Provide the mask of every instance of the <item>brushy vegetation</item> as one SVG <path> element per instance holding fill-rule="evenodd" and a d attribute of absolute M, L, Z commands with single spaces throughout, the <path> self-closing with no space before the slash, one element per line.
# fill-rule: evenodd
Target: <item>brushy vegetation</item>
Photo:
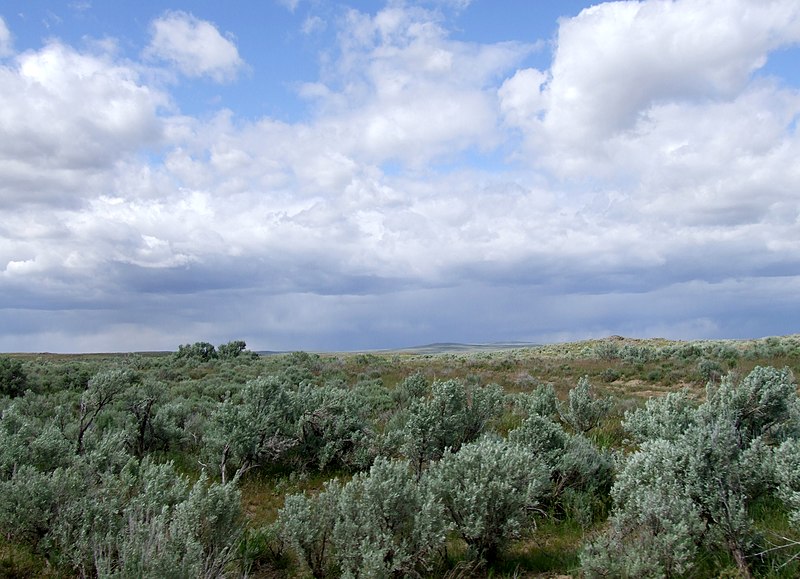
<path fill-rule="evenodd" d="M 17 354 L 0 356 L 0 577 L 491 577 L 684 577 L 713 576 L 794 577 L 800 570 L 800 406 L 794 374 L 800 370 L 800 335 L 759 340 L 679 342 L 619 338 L 526 348 L 434 353 L 386 352 L 323 355 L 302 352 L 258 356 L 240 340 L 217 346 L 204 342 L 182 345 L 173 353 L 74 356 Z"/>

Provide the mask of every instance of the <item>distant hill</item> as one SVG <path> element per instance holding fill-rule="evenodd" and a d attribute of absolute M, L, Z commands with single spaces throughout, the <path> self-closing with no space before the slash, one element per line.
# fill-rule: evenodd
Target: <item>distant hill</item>
<path fill-rule="evenodd" d="M 470 344 L 446 342 L 442 342 L 410 347 L 384 350 L 380 352 L 392 352 L 422 354 L 459 353 L 482 351 L 486 352 L 513 349 L 539 347 L 539 344 L 524 342 L 500 342 L 477 344 Z"/>
<path fill-rule="evenodd" d="M 343 352 L 317 352 L 326 354 L 339 353 L 369 353 L 384 354 L 388 353 L 423 354 L 462 353 L 477 352 L 488 352 L 512 349 L 541 347 L 541 345 L 527 342 L 504 342 L 473 344 L 450 342 L 441 342 L 408 347 L 381 349 L 368 349 Z M 257 354 L 266 356 L 291 353 L 288 351 L 265 351 L 256 351 Z"/>

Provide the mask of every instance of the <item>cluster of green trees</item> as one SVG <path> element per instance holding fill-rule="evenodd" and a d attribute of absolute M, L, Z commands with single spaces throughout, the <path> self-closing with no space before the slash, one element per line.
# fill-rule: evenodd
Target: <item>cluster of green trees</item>
<path fill-rule="evenodd" d="M 695 574 L 726 558 L 744 577 L 791 566 L 800 549 L 792 533 L 800 533 L 800 403 L 792 372 L 765 366 L 710 382 L 701 401 L 687 390 L 673 392 L 622 413 L 610 398 L 598 396 L 587 377 L 559 396 L 550 383 L 514 391 L 467 376 L 436 379 L 420 371 L 401 372 L 402 361 L 360 356 L 327 359 L 303 353 L 260 358 L 237 341 L 215 347 L 204 342 L 182 346 L 170 356 L 131 356 L 112 359 L 41 360 L 0 357 L 0 535 L 19 552 L 69 574 L 104 577 L 194 577 L 251 576 L 266 568 L 319 577 L 439 576 L 461 561 L 475 561 L 475 568 L 491 569 L 515 542 L 531 540 L 545 523 L 564 522 L 579 526 L 583 540 L 573 568 L 588 577 L 674 577 Z M 281 480 L 285 494 L 269 518 L 255 520 L 242 495 L 252 481 L 277 491 Z M 756 521 L 760 508 L 787 522 L 779 540 Z M 24 574 L 23 564 L 6 557 L 7 574 Z"/>

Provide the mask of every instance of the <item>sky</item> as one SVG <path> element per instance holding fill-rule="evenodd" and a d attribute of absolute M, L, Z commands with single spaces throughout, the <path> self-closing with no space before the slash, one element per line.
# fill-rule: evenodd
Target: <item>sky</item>
<path fill-rule="evenodd" d="M 0 352 L 107 352 L 174 350 L 182 343 L 245 340 L 251 350 L 349 351 L 405 347 L 436 342 L 561 342 L 614 335 L 683 339 L 751 338 L 800 333 L 800 4 L 795 0 L 652 0 L 615 2 L 499 0 L 338 1 L 334 0 L 192 1 L 4 0 L 0 6 Z"/>

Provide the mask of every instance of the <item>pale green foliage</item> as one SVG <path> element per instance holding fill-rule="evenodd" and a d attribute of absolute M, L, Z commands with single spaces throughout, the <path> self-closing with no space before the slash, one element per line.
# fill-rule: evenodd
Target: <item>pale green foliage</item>
<path fill-rule="evenodd" d="M 515 406 L 523 413 L 528 416 L 536 414 L 545 417 L 555 416 L 558 411 L 558 399 L 552 384 L 541 384 L 536 389 L 529 393 L 520 393 L 515 396 Z"/>
<path fill-rule="evenodd" d="M 426 395 L 428 391 L 428 383 L 422 372 L 417 372 L 406 377 L 390 392 L 390 396 L 395 406 L 395 410 L 405 410 L 412 401 Z"/>
<path fill-rule="evenodd" d="M 63 434 L 54 420 L 48 420 L 48 416 L 37 416 L 29 414 L 39 402 L 40 397 L 29 392 L 26 396 L 14 399 L 2 413 L 0 421 L 0 480 L 10 478 L 16 470 L 23 465 L 29 465 L 44 471 L 68 464 L 74 451 L 73 445 Z"/>
<path fill-rule="evenodd" d="M 751 520 L 747 512 L 748 505 L 765 491 L 772 479 L 771 452 L 760 438 L 741 444 L 742 434 L 734 422 L 725 417 L 713 422 L 703 423 L 689 431 L 684 439 L 677 441 L 682 444 L 682 450 L 688 457 L 688 476 L 685 493 L 693 497 L 705 520 L 710 523 L 705 539 L 708 543 L 728 550 L 742 568 L 746 554 L 751 551 L 754 537 Z"/>
<path fill-rule="evenodd" d="M 567 404 L 558 404 L 558 411 L 562 420 L 578 433 L 585 433 L 593 429 L 607 416 L 612 406 L 612 400 L 595 397 L 588 377 L 583 377 L 579 381 L 577 386 L 569 391 Z"/>
<path fill-rule="evenodd" d="M 224 576 L 226 567 L 233 559 L 242 529 L 242 520 L 239 492 L 232 484 L 224 485 L 210 483 L 203 475 L 192 487 L 176 476 L 169 465 L 154 466 L 145 464 L 136 481 L 127 487 L 128 491 L 139 488 L 141 493 L 123 506 L 121 526 L 116 533 L 92 537 L 92 548 L 97 574 L 101 577 L 151 577 L 162 576 L 191 578 Z"/>
<path fill-rule="evenodd" d="M 724 372 L 721 364 L 714 360 L 702 359 L 697 365 L 698 371 L 705 382 L 718 382 Z"/>
<path fill-rule="evenodd" d="M 422 373 L 418 372 L 406 377 L 397 388 L 405 394 L 400 398 L 408 398 L 412 399 L 424 396 L 428 388 L 428 385 L 427 381 Z"/>
<path fill-rule="evenodd" d="M 570 435 L 560 425 L 545 417 L 535 414 L 528 417 L 520 426 L 509 433 L 508 441 L 525 447 L 535 457 L 547 466 L 553 483 L 547 507 L 567 510 L 566 506 L 562 504 L 565 493 L 570 492 L 570 497 L 573 503 L 590 502 L 597 500 L 608 492 L 612 482 L 614 465 L 611 454 L 607 451 L 601 451 L 594 444 L 581 434 Z M 583 519 L 591 519 L 592 513 L 584 513 Z M 581 497 L 576 496 L 575 492 L 589 494 Z"/>
<path fill-rule="evenodd" d="M 81 473 L 90 473 L 95 480 L 102 475 L 102 470 L 112 465 L 117 466 L 124 439 L 115 435 L 112 439 L 101 439 L 95 449 L 80 456 L 74 455 L 71 446 L 66 454 L 68 467 L 54 466 L 53 470 L 38 468 L 32 464 L 18 464 L 0 484 L 0 532 L 17 540 L 24 539 L 40 546 L 52 544 L 54 540 L 53 533 L 54 525 L 68 517 L 74 502 L 90 493 L 90 488 L 82 479 Z"/>
<path fill-rule="evenodd" d="M 192 572 L 186 577 L 221 577 L 228 563 L 233 559 L 236 552 L 236 546 L 242 531 L 242 518 L 240 492 L 234 483 L 221 484 L 209 482 L 204 474 L 192 487 L 185 499 L 175 507 L 175 511 L 169 522 L 169 538 L 173 540 L 178 551 L 182 556 L 182 566 L 191 568 Z M 187 561 L 190 556 L 194 561 Z"/>
<path fill-rule="evenodd" d="M 547 492 L 550 485 L 549 468 L 523 446 L 502 440 L 483 438 L 475 442 L 465 445 L 457 452 L 449 450 L 430 472 L 430 484 L 433 494 L 444 505 L 445 511 L 459 534 L 477 555 L 492 560 L 506 541 L 515 536 L 532 520 L 532 510 Z"/>
<path fill-rule="evenodd" d="M 279 524 L 282 534 L 307 565 L 315 578 L 325 577 L 332 573 L 334 564 L 333 541 L 333 529 L 339 515 L 339 503 L 342 487 L 338 480 L 335 479 L 326 483 L 324 489 L 316 495 L 312 496 L 301 494 L 287 496 L 283 507 L 279 512 Z"/>
<path fill-rule="evenodd" d="M 384 577 L 413 574 L 416 569 L 425 566 L 431 554 L 444 542 L 446 530 L 441 505 L 425 492 L 423 484 L 414 477 L 407 461 L 393 461 L 379 457 L 368 473 L 358 473 L 342 490 L 339 505 L 339 514 L 333 533 L 338 563 L 344 577 Z"/>
<path fill-rule="evenodd" d="M 295 392 L 296 404 L 301 412 L 295 428 L 298 445 L 294 450 L 301 464 L 315 467 L 321 470 L 330 467 L 359 468 L 368 466 L 374 458 L 369 447 L 373 434 L 364 415 L 364 401 L 362 396 L 344 388 L 326 385 L 321 387 L 303 386 Z"/>
<path fill-rule="evenodd" d="M 612 485 L 615 467 L 614 459 L 612 453 L 606 449 L 600 449 L 582 434 L 575 434 L 569 438 L 563 452 L 559 455 L 554 467 L 552 476 L 553 482 L 553 496 L 558 500 L 567 490 L 587 493 L 598 499 L 607 494 Z"/>
<path fill-rule="evenodd" d="M 81 396 L 79 413 L 78 426 L 76 437 L 76 452 L 80 455 L 84 450 L 84 440 L 87 433 L 95 424 L 101 412 L 107 409 L 128 389 L 137 381 L 137 376 L 129 370 L 122 368 L 103 370 L 99 372 L 90 379 L 87 387 Z"/>
<path fill-rule="evenodd" d="M 755 536 L 747 510 L 750 503 L 775 485 L 774 444 L 788 433 L 795 431 L 796 387 L 789 371 L 757 367 L 741 381 L 726 376 L 717 389 L 710 386 L 706 402 L 693 411 L 684 396 L 676 395 L 667 401 L 650 403 L 644 410 L 629 414 L 625 421 L 642 444 L 640 449 L 629 457 L 615 481 L 612 493 L 615 503 L 609 532 L 600 540 L 586 547 L 582 557 L 585 571 L 590 576 L 602 576 L 613 561 L 616 566 L 610 576 L 669 576 L 686 572 L 692 568 L 695 545 L 728 550 L 743 575 L 749 575 L 748 553 L 752 552 Z M 784 480 L 784 496 L 792 501 L 790 469 L 794 467 L 790 444 L 779 455 L 777 472 Z"/>
<path fill-rule="evenodd" d="M 344 487 L 335 480 L 326 484 L 324 490 L 316 495 L 289 495 L 278 516 L 283 535 L 308 566 L 314 577 L 326 577 L 337 571 L 344 577 L 384 577 L 409 575 L 429 565 L 431 557 L 444 541 L 447 529 L 441 505 L 433 500 L 426 490 L 425 483 L 415 478 L 407 462 L 379 458 L 368 472 L 356 474 Z"/>
<path fill-rule="evenodd" d="M 86 426 L 80 453 L 76 453 L 74 443 L 61 429 L 57 422 L 43 422 L 12 407 L 6 408 L 0 424 L 0 441 L 7 443 L 0 450 L 0 533 L 11 539 L 28 542 L 53 561 L 71 567 L 82 576 L 119 577 L 161 576 L 180 577 L 220 576 L 230 560 L 238 539 L 241 510 L 239 493 L 233 485 L 209 484 L 205 477 L 192 486 L 169 465 L 156 465 L 148 459 L 140 462 L 129 455 L 130 433 L 122 429 L 89 429 L 131 384 L 130 375 L 124 372 L 99 373 L 82 397 L 82 406 L 77 425 L 65 426 L 67 434 Z"/>
<path fill-rule="evenodd" d="M 296 466 L 324 469 L 330 467 L 359 468 L 371 464 L 373 457 L 370 447 L 373 435 L 364 414 L 364 400 L 358 393 L 335 385 L 317 386 L 303 384 L 293 387 L 276 375 L 249 381 L 241 391 L 222 402 L 211 416 L 209 429 L 205 437 L 205 464 L 222 475 L 223 482 L 227 480 L 231 471 L 242 475 L 252 469 L 266 464 L 292 461 Z"/>
<path fill-rule="evenodd" d="M 623 428 L 630 434 L 635 442 L 641 443 L 647 440 L 663 439 L 674 440 L 683 434 L 695 420 L 695 414 L 696 408 L 690 399 L 687 390 L 676 392 L 671 392 L 663 396 L 648 399 L 644 408 L 626 412 L 622 424 Z"/>
<path fill-rule="evenodd" d="M 539 458 L 552 469 L 555 469 L 556 465 L 563 454 L 569 442 L 569 434 L 558 424 L 549 419 L 538 414 L 532 414 L 517 428 L 508 433 L 508 441 L 525 446 L 535 456 Z"/>
<path fill-rule="evenodd" d="M 152 430 L 153 439 L 158 442 L 158 446 L 167 450 L 180 448 L 186 451 L 193 451 L 201 444 L 203 435 L 206 431 L 207 415 L 211 413 L 213 407 L 209 402 L 204 403 L 194 400 L 176 396 L 154 407 L 150 423 Z"/>
<path fill-rule="evenodd" d="M 779 483 L 779 495 L 788 507 L 790 522 L 796 529 L 800 529 L 800 440 L 792 439 L 783 443 L 776 453 L 776 472 Z"/>
<path fill-rule="evenodd" d="M 221 474 L 224 483 L 228 480 L 229 471 L 233 469 L 240 475 L 261 464 L 278 460 L 298 442 L 294 434 L 294 425 L 297 419 L 297 412 L 292 394 L 283 381 L 276 377 L 266 377 L 249 381 L 239 395 L 225 400 L 212 415 L 208 434 L 205 439 L 206 444 L 205 453 L 208 458 L 208 466 Z"/>
<path fill-rule="evenodd" d="M 725 416 L 733 423 L 743 443 L 760 436 L 770 439 L 780 439 L 790 432 L 797 435 L 796 411 L 798 403 L 793 375 L 787 367 L 781 370 L 770 367 L 755 367 L 745 378 L 738 382 L 730 375 L 726 376 L 718 387 L 709 384 L 707 395 L 707 401 L 701 408 L 702 412 L 714 416 Z"/>
<path fill-rule="evenodd" d="M 19 467 L 9 479 L 0 481 L 0 531 L 8 540 L 36 542 L 41 539 L 49 529 L 53 499 L 55 492 L 51 479 L 47 475 L 28 465 L 24 465 Z"/>
<path fill-rule="evenodd" d="M 402 451 L 410 461 L 418 477 L 428 462 L 440 459 L 447 447 L 456 450 L 462 445 L 475 439 L 486 427 L 489 421 L 499 415 L 502 410 L 504 397 L 501 387 L 494 385 L 475 388 L 469 391 L 462 381 L 455 380 L 433 382 L 431 398 L 413 400 L 409 408 L 407 421 L 402 430 Z"/>
<path fill-rule="evenodd" d="M 611 530 L 601 541 L 588 547 L 583 556 L 584 568 L 588 575 L 666 576 L 684 573 L 692 567 L 697 544 L 728 550 L 742 568 L 746 567 L 745 557 L 753 545 L 752 522 L 747 513 L 747 505 L 766 488 L 771 477 L 769 449 L 758 439 L 744 449 L 738 446 L 739 434 L 733 424 L 723 418 L 714 422 L 694 424 L 684 435 L 673 440 L 661 438 L 644 442 L 640 450 L 629 457 L 614 484 L 612 493 L 616 507 L 611 519 Z"/>
<path fill-rule="evenodd" d="M 485 386 L 470 389 L 469 394 L 470 398 L 465 420 L 463 442 L 473 441 L 480 435 L 486 431 L 492 421 L 502 413 L 505 401 L 505 395 L 503 389 L 497 384 L 489 384 Z"/>
<path fill-rule="evenodd" d="M 654 349 L 646 345 L 639 346 L 631 344 L 625 344 L 619 351 L 619 356 L 625 361 L 634 364 L 643 364 L 657 357 Z"/>
<path fill-rule="evenodd" d="M 83 574 L 95 573 L 100 577 L 140 577 L 144 576 L 197 577 L 221 577 L 235 554 L 242 527 L 242 517 L 239 490 L 232 484 L 210 483 L 204 475 L 192 485 L 175 472 L 171 464 L 157 465 L 145 460 L 140 464 L 133 459 L 120 471 L 100 471 L 92 484 L 89 472 L 80 465 L 53 474 L 53 487 L 59 495 L 53 502 L 56 512 L 47 541 L 62 557 Z"/>
<path fill-rule="evenodd" d="M 609 341 L 601 341 L 594 346 L 594 355 L 598 358 L 604 360 L 612 360 L 620 357 L 620 347 L 616 343 Z"/>
<path fill-rule="evenodd" d="M 587 545 L 582 554 L 583 570 L 587 577 L 667 577 L 682 574 L 691 567 L 696 551 L 696 541 L 704 530 L 699 509 L 686 493 L 683 475 L 688 469 L 688 455 L 671 441 L 659 439 L 644 444 L 643 448 L 631 456 L 615 481 L 613 495 L 618 507 L 611 519 L 611 531 Z"/>

